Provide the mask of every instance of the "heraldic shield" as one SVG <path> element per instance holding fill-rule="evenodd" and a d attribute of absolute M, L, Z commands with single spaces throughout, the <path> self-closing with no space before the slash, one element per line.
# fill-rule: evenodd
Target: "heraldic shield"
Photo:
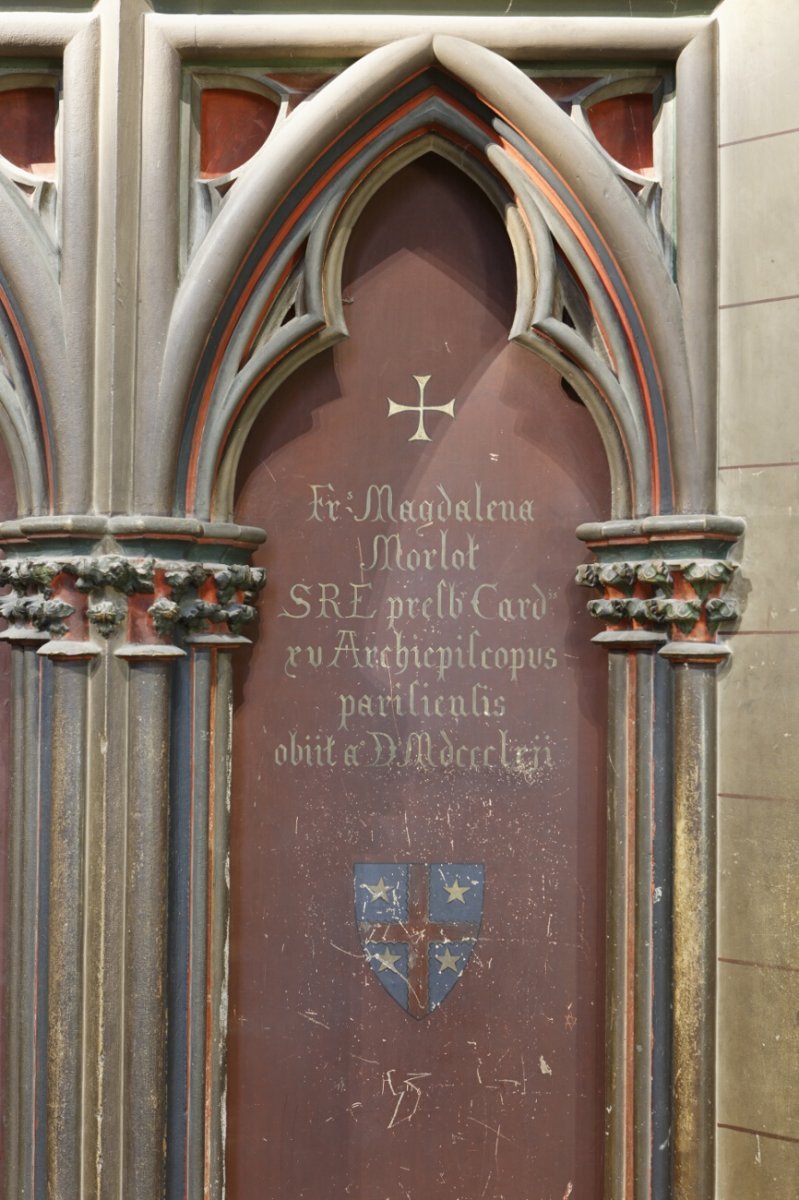
<path fill-rule="evenodd" d="M 412 1018 L 422 1019 L 439 1007 L 461 977 L 479 936 L 483 908 L 484 866 L 479 864 L 383 864 L 355 864 L 354 881 L 356 919 L 367 962 L 386 991 Z"/>

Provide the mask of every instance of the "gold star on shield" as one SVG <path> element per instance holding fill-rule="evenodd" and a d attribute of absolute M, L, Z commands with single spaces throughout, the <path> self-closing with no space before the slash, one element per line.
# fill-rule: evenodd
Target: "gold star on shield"
<path fill-rule="evenodd" d="M 392 954 L 388 947 L 384 952 L 375 955 L 380 965 L 379 971 L 390 970 L 398 973 L 394 964 L 400 960 L 401 956 Z"/>
<path fill-rule="evenodd" d="M 452 885 L 443 884 L 444 889 L 448 894 L 448 899 L 447 903 L 451 903 L 456 900 L 465 905 L 464 894 L 471 889 L 471 885 L 460 885 L 457 877 Z"/>
<path fill-rule="evenodd" d="M 381 900 L 391 903 L 391 898 L 388 893 L 389 887 L 381 876 L 376 885 L 370 885 L 365 883 L 360 885 L 369 892 L 372 901 Z"/>
<path fill-rule="evenodd" d="M 440 974 L 449 969 L 456 973 L 458 972 L 458 963 L 461 956 L 456 956 L 451 953 L 449 949 L 445 947 L 443 955 L 435 955 L 436 958 L 440 965 Z"/>

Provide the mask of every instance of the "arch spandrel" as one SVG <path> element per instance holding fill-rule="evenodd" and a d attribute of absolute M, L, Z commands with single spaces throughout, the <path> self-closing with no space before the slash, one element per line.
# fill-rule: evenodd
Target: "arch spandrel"
<path fill-rule="evenodd" d="M 617 485 L 614 516 L 637 516 L 692 507 L 693 447 L 686 433 L 691 404 L 679 299 L 660 249 L 632 197 L 600 153 L 544 93 L 513 65 L 484 48 L 451 38 L 412 38 L 368 54 L 301 107 L 243 172 L 183 281 L 173 311 L 162 374 L 161 420 L 166 424 L 183 411 L 180 439 L 176 510 L 227 517 L 234 469 L 225 462 L 226 442 L 239 419 L 247 423 L 246 406 L 263 402 L 262 381 L 290 369 L 290 354 L 301 343 L 320 345 L 342 333 L 323 311 L 309 312 L 275 338 L 272 358 L 264 353 L 260 379 L 253 359 L 242 359 L 252 331 L 291 270 L 301 261 L 311 284 L 322 277 L 329 238 L 321 239 L 320 226 L 333 230 L 342 192 L 374 169 L 369 150 L 380 136 L 388 143 L 434 128 L 451 142 L 467 142 L 469 152 L 511 192 L 538 264 L 535 290 L 521 277 L 520 296 L 526 295 L 532 309 L 514 326 L 514 335 L 550 357 L 577 389 L 600 396 L 608 416 L 599 422 L 613 464 L 613 440 L 624 463 L 624 486 Z M 553 286 L 542 241 L 555 238 L 589 296 L 605 350 L 601 355 L 541 303 Z M 433 93 L 421 98 L 423 81 Z M 153 481 L 156 493 L 167 480 Z"/>

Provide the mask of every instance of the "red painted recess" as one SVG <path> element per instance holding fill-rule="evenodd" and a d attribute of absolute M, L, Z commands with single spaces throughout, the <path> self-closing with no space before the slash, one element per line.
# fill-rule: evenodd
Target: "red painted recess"
<path fill-rule="evenodd" d="M 278 113 L 278 105 L 267 97 L 254 92 L 237 89 L 207 88 L 202 91 L 200 121 L 200 179 L 211 179 L 227 173 L 242 165 L 262 146 L 274 126 Z"/>
<path fill-rule="evenodd" d="M 654 113 L 652 96 L 648 92 L 614 97 L 597 103 L 588 109 L 587 114 L 592 130 L 601 144 L 617 162 L 633 171 L 644 173 L 653 167 L 653 135 Z"/>
<path fill-rule="evenodd" d="M 56 99 L 54 87 L 30 87 L 0 91 L 0 154 L 16 166 L 36 175 L 51 176 L 55 168 L 55 141 Z"/>

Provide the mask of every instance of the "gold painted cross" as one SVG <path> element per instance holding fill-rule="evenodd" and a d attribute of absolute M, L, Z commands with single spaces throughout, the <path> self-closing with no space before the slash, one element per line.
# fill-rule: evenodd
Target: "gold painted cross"
<path fill-rule="evenodd" d="M 411 441 L 418 440 L 431 441 L 425 427 L 425 414 L 431 412 L 439 412 L 447 414 L 454 419 L 454 411 L 455 399 L 442 406 L 426 406 L 424 400 L 424 390 L 431 376 L 413 376 L 419 389 L 419 406 L 404 405 L 396 403 L 388 397 L 388 417 L 404 412 L 418 413 L 418 423 L 415 433 L 407 440 Z"/>

